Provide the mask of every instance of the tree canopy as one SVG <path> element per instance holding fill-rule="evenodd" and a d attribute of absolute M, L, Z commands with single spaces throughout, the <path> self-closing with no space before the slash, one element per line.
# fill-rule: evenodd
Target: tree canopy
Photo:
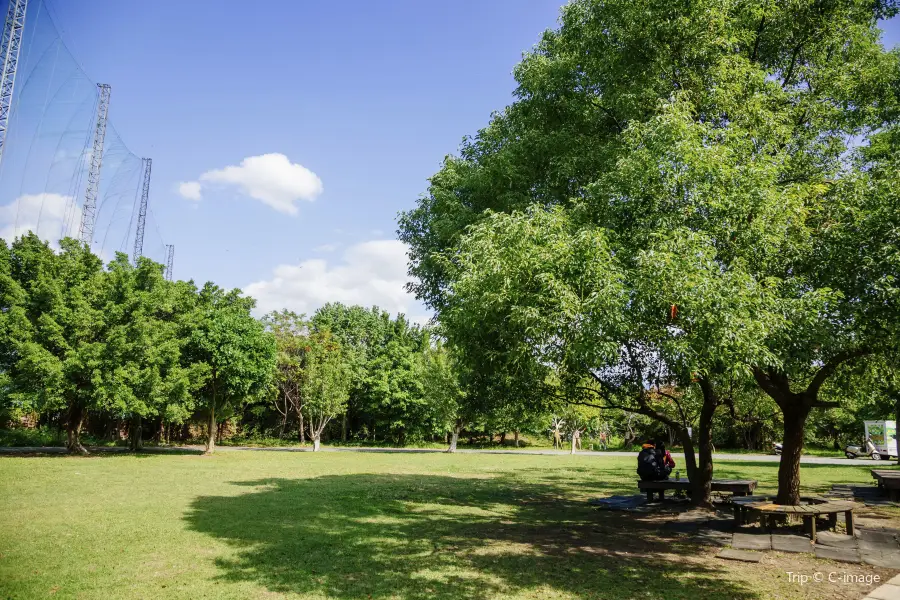
<path fill-rule="evenodd" d="M 721 388 L 750 377 L 784 412 L 785 450 L 779 480 L 779 501 L 797 501 L 804 424 L 811 408 L 831 405 L 817 395 L 824 382 L 853 359 L 896 349 L 897 295 L 896 156 L 900 56 L 881 47 L 876 22 L 898 12 L 895 1 L 685 2 L 577 0 L 563 8 L 559 29 L 548 32 L 516 68 L 516 99 L 445 162 L 416 208 L 401 216 L 400 235 L 411 246 L 412 289 L 448 323 L 448 340 L 464 348 L 469 366 L 491 357 L 507 372 L 545 383 L 552 369 L 564 394 L 587 387 L 609 406 L 622 404 L 615 394 L 629 393 L 633 409 L 669 420 L 680 395 L 666 393 L 665 386 L 700 387 L 708 425 L 722 400 Z M 853 267 L 861 247 L 869 251 L 861 270 Z M 483 327 L 465 324 L 484 310 Z M 652 407 L 653 399 L 668 405 L 668 412 Z"/>

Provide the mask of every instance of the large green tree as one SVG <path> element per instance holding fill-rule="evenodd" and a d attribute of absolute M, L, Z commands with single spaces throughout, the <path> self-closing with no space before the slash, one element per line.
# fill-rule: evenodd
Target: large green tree
<path fill-rule="evenodd" d="M 104 293 L 101 301 L 105 324 L 105 347 L 102 353 L 102 364 L 95 377 L 105 391 L 101 408 L 114 414 L 131 417 L 130 446 L 134 451 L 140 448 L 142 437 L 142 419 L 158 416 L 171 422 L 179 422 L 185 419 L 193 409 L 192 392 L 194 388 L 192 369 L 181 364 L 181 339 L 179 335 L 179 306 L 175 285 L 165 280 L 162 265 L 142 257 L 135 268 L 124 254 L 119 254 L 109 265 L 104 281 Z"/>
<path fill-rule="evenodd" d="M 4 337 L 3 368 L 10 377 L 10 398 L 21 403 L 32 402 L 37 409 L 63 411 L 67 432 L 67 447 L 70 452 L 87 453 L 80 441 L 81 430 L 88 410 L 102 406 L 113 391 L 102 377 L 106 347 L 107 321 L 103 311 L 104 275 L 101 261 L 75 240 L 64 239 L 59 254 L 30 232 L 14 242 L 6 255 L 9 266 L 8 277 L 4 278 L 3 303 L 0 312 Z"/>
<path fill-rule="evenodd" d="M 799 463 L 805 421 L 811 409 L 832 405 L 818 396 L 826 380 L 853 360 L 895 347 L 896 289 L 896 142 L 898 54 L 885 52 L 878 40 L 877 20 L 896 14 L 896 3 L 888 0 L 794 0 L 787 2 L 577 0 L 563 8 L 560 28 L 547 33 L 516 69 L 516 100 L 464 145 L 459 156 L 447 158 L 418 207 L 401 217 L 401 238 L 410 244 L 413 290 L 445 319 L 461 324 L 483 307 L 494 311 L 483 333 L 460 327 L 456 344 L 478 335 L 484 349 L 469 343 L 475 357 L 491 352 L 504 369 L 541 382 L 549 365 L 554 365 L 567 397 L 578 391 L 604 397 L 604 403 L 668 418 L 654 403 L 670 385 L 700 388 L 701 479 L 711 475 L 709 426 L 722 397 L 721 386 L 751 377 L 784 413 L 784 453 L 779 473 L 779 502 L 799 500 Z M 502 249 L 513 228 L 533 239 Z M 861 270 L 852 266 L 861 246 L 872 252 Z M 669 394 L 669 410 L 678 415 L 677 394 Z M 656 390 L 640 372 L 656 374 Z"/>
<path fill-rule="evenodd" d="M 277 354 L 275 339 L 251 313 L 255 303 L 254 299 L 243 296 L 239 290 L 226 291 L 208 282 L 200 291 L 194 311 L 183 323 L 187 339 L 183 352 L 183 361 L 192 367 L 201 381 L 199 386 L 202 406 L 206 412 L 208 425 L 207 454 L 214 451 L 217 428 L 217 414 L 230 412 L 243 404 L 270 392 L 276 368 Z"/>

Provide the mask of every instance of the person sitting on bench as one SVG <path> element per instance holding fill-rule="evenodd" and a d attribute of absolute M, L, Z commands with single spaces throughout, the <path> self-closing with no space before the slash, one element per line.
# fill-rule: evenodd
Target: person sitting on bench
<path fill-rule="evenodd" d="M 669 473 L 677 465 L 662 440 L 656 443 L 657 459 L 665 468 L 667 468 Z"/>
<path fill-rule="evenodd" d="M 642 480 L 647 481 L 657 481 L 667 479 L 671 469 L 666 467 L 658 460 L 655 445 L 649 441 L 642 445 L 642 449 L 638 456 L 638 462 L 637 473 Z"/>

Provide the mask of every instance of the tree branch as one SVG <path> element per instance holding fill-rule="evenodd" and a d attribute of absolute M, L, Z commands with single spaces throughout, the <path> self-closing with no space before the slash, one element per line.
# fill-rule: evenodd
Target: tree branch
<path fill-rule="evenodd" d="M 752 367 L 754 377 L 760 387 L 771 397 L 778 403 L 778 402 L 791 392 L 789 388 L 785 389 L 785 382 L 783 377 L 777 377 L 773 374 L 764 370 L 759 367 Z"/>
<path fill-rule="evenodd" d="M 788 84 L 793 76 L 793 74 L 797 61 L 798 56 L 803 45 L 806 40 L 801 40 L 795 47 L 793 51 L 790 65 L 784 80 L 782 84 L 782 88 L 785 88 Z"/>
<path fill-rule="evenodd" d="M 858 348 L 858 349 L 841 352 L 832 357 L 816 374 L 807 388 L 806 395 L 816 398 L 821 387 L 827 378 L 833 374 L 842 363 L 870 354 L 871 350 L 867 348 Z"/>
<path fill-rule="evenodd" d="M 758 50 L 763 29 L 764 29 L 766 18 L 764 14 L 756 31 L 756 38 L 754 44 L 753 50 L 750 58 L 751 62 L 756 61 L 758 54 Z"/>

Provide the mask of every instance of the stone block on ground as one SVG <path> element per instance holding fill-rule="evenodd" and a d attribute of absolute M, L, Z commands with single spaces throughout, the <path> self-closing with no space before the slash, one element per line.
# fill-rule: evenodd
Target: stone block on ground
<path fill-rule="evenodd" d="M 713 529 L 699 529 L 692 539 L 702 544 L 724 546 L 730 545 L 732 541 L 732 536 L 731 534 Z"/>
<path fill-rule="evenodd" d="M 887 583 L 900 587 L 900 574 L 898 574 L 888 581 Z"/>
<path fill-rule="evenodd" d="M 631 495 L 629 496 L 612 496 L 605 498 L 594 498 L 589 500 L 589 504 L 605 510 L 618 510 L 629 511 L 643 506 L 646 502 L 646 497 L 643 495 Z"/>
<path fill-rule="evenodd" d="M 896 531 L 889 529 L 881 529 L 861 528 L 857 525 L 856 530 L 856 535 L 861 540 L 876 542 L 895 543 L 897 542 Z"/>
<path fill-rule="evenodd" d="M 892 569 L 900 569 L 900 552 L 886 553 L 864 551 L 860 551 L 860 555 L 863 562 L 870 565 L 883 568 Z"/>
<path fill-rule="evenodd" d="M 771 534 L 771 541 L 772 549 L 776 551 L 796 553 L 813 553 L 814 549 L 809 537 L 800 535 L 780 534 Z"/>
<path fill-rule="evenodd" d="M 749 550 L 772 550 L 771 536 L 768 534 L 746 533 L 735 533 L 733 536 L 732 547 L 736 549 Z"/>
<path fill-rule="evenodd" d="M 845 548 L 857 548 L 858 542 L 856 538 L 850 535 L 844 535 L 828 531 L 824 531 L 817 534 L 816 544 L 825 546 Z"/>
<path fill-rule="evenodd" d="M 746 562 L 753 562 L 757 563 L 761 561 L 763 555 L 760 553 L 731 549 L 723 549 L 716 557 L 731 560 L 736 560 Z"/>
<path fill-rule="evenodd" d="M 874 540 L 860 539 L 858 542 L 858 548 L 862 551 L 867 551 L 885 553 L 895 553 L 900 554 L 900 544 L 893 540 Z"/>
<path fill-rule="evenodd" d="M 900 600 L 900 586 L 889 584 L 885 584 L 871 591 L 867 596 L 865 600 Z"/>
<path fill-rule="evenodd" d="M 815 551 L 816 557 L 822 559 L 828 559 L 841 562 L 856 563 L 861 563 L 861 558 L 857 549 L 853 548 L 844 548 L 815 545 Z"/>

